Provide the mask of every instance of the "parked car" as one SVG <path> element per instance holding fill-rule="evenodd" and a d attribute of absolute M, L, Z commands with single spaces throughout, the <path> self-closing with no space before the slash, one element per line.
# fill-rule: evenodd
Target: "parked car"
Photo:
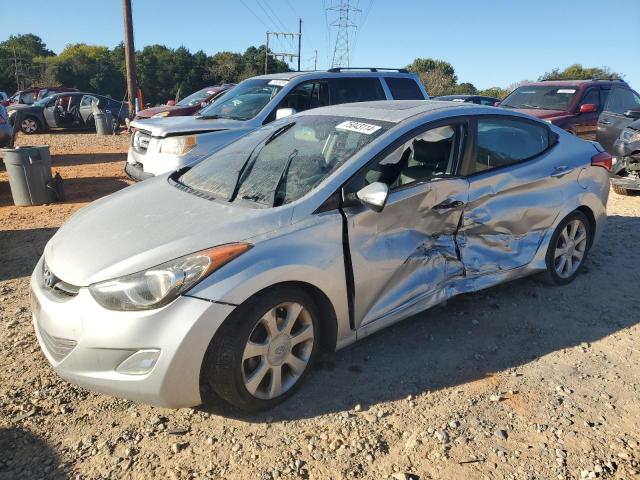
<path fill-rule="evenodd" d="M 489 106 L 493 106 L 500 102 L 499 98 L 492 97 L 479 95 L 448 95 L 435 97 L 432 100 L 449 101 L 462 102 L 471 103 Z"/>
<path fill-rule="evenodd" d="M 9 123 L 8 115 L 4 106 L 0 104 L 0 148 L 3 148 L 9 146 L 11 139 L 13 131 L 12 127 Z"/>
<path fill-rule="evenodd" d="M 285 116 L 316 107 L 344 103 L 391 99 L 427 99 L 428 95 L 416 74 L 401 70 L 368 69 L 367 71 L 335 68 L 328 71 L 280 73 L 255 77 L 244 81 L 218 98 L 195 117 L 183 117 L 134 121 L 130 124 L 136 129 L 129 150 L 125 171 L 133 180 L 140 180 L 172 171 L 197 162 L 213 152 L 265 124 Z"/>
<path fill-rule="evenodd" d="M 640 192 L 640 95 L 626 86 L 617 86 L 612 89 L 603 112 L 598 120 L 597 139 L 607 151 L 614 155 L 611 182 L 615 192 L 622 195 L 629 195 Z"/>
<path fill-rule="evenodd" d="M 94 129 L 96 124 L 93 115 L 92 101 L 98 102 L 98 107 L 102 110 L 110 110 L 113 116 L 114 127 L 124 124 L 128 114 L 128 106 L 124 103 L 98 94 L 78 92 L 66 92 L 52 95 L 36 102 L 32 105 L 12 105 L 8 109 L 12 124 L 16 113 L 21 112 L 20 128 L 23 133 L 32 134 L 47 130 L 51 128 Z"/>
<path fill-rule="evenodd" d="M 138 112 L 135 119 L 150 118 L 162 118 L 170 116 L 188 116 L 193 115 L 206 106 L 213 100 L 231 88 L 236 84 L 225 84 L 215 86 L 207 87 L 195 92 L 172 105 L 162 105 L 145 109 Z"/>
<path fill-rule="evenodd" d="M 606 103 L 609 93 L 613 87 L 628 88 L 627 84 L 620 80 L 568 80 L 566 81 L 547 81 L 531 83 L 518 87 L 505 98 L 499 105 L 505 108 L 517 109 L 554 124 L 586 140 L 595 140 L 598 117 Z"/>
<path fill-rule="evenodd" d="M 60 86 L 56 87 L 36 87 L 16 92 L 9 100 L 9 105 L 31 105 L 37 101 L 55 93 L 66 92 L 76 92 L 77 89 L 69 87 Z"/>
<path fill-rule="evenodd" d="M 9 105 L 9 98 L 6 92 L 2 91 L 0 91 L 0 106 L 4 106 L 5 107 Z"/>
<path fill-rule="evenodd" d="M 31 277 L 34 326 L 45 356 L 62 377 L 85 388 L 167 407 L 193 406 L 216 396 L 249 412 L 270 407 L 287 398 L 301 382 L 320 348 L 337 349 L 459 294 L 482 289 L 537 272 L 550 284 L 565 285 L 575 278 L 605 225 L 611 156 L 594 143 L 581 140 L 556 127 L 516 112 L 464 103 L 417 101 L 364 103 L 317 108 L 265 125 L 190 167 L 128 187 L 80 210 L 63 225 L 48 243 Z"/>

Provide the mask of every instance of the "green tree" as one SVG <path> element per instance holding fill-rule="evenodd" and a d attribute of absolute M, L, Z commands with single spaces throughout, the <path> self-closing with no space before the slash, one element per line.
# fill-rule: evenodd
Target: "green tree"
<path fill-rule="evenodd" d="M 578 80 L 601 79 L 622 79 L 624 75 L 611 71 L 609 67 L 594 67 L 586 68 L 579 64 L 573 64 L 561 71 L 558 67 L 546 73 L 539 77 L 539 81 L 558 80 Z"/>
<path fill-rule="evenodd" d="M 34 58 L 44 58 L 53 56 L 55 54 L 48 49 L 40 37 L 32 34 L 25 34 L 21 35 L 12 35 L 6 40 L 0 43 L 0 89 L 11 92 L 38 84 L 41 76 L 42 70 L 41 64 L 34 63 Z"/>

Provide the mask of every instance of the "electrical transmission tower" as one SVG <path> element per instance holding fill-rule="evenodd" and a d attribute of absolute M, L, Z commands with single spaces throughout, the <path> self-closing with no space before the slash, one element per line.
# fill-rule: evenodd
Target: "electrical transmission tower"
<path fill-rule="evenodd" d="M 337 19 L 332 22 L 331 25 L 337 27 L 336 39 L 333 54 L 332 67 L 350 67 L 350 45 L 349 41 L 350 31 L 358 26 L 353 21 L 357 13 L 361 13 L 361 10 L 351 5 L 351 0 L 340 0 L 338 5 L 326 9 L 337 13 Z"/>

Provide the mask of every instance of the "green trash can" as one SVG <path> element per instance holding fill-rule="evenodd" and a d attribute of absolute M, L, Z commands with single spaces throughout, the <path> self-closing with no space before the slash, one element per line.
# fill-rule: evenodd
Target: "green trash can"
<path fill-rule="evenodd" d="M 15 206 L 41 205 L 51 203 L 54 199 L 52 184 L 51 161 L 49 146 L 21 146 L 13 149 L 0 149 L 0 154 L 3 158 L 8 174 L 11 192 Z"/>

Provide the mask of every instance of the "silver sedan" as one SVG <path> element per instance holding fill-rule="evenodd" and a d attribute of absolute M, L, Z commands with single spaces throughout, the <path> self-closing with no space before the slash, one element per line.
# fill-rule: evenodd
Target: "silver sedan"
<path fill-rule="evenodd" d="M 605 225 L 611 158 L 598 144 L 581 140 L 551 125 L 515 112 L 463 103 L 400 101 L 342 105 L 313 110 L 272 123 L 227 146 L 198 165 L 146 181 L 102 199 L 76 213 L 50 240 L 31 278 L 34 329 L 46 357 L 61 377 L 90 389 L 162 406 L 179 407 L 201 404 L 205 390 L 242 409 L 253 411 L 268 408 L 295 392 L 320 348 L 337 349 L 459 294 L 476 291 L 532 273 L 557 286 L 573 281 Z"/>

